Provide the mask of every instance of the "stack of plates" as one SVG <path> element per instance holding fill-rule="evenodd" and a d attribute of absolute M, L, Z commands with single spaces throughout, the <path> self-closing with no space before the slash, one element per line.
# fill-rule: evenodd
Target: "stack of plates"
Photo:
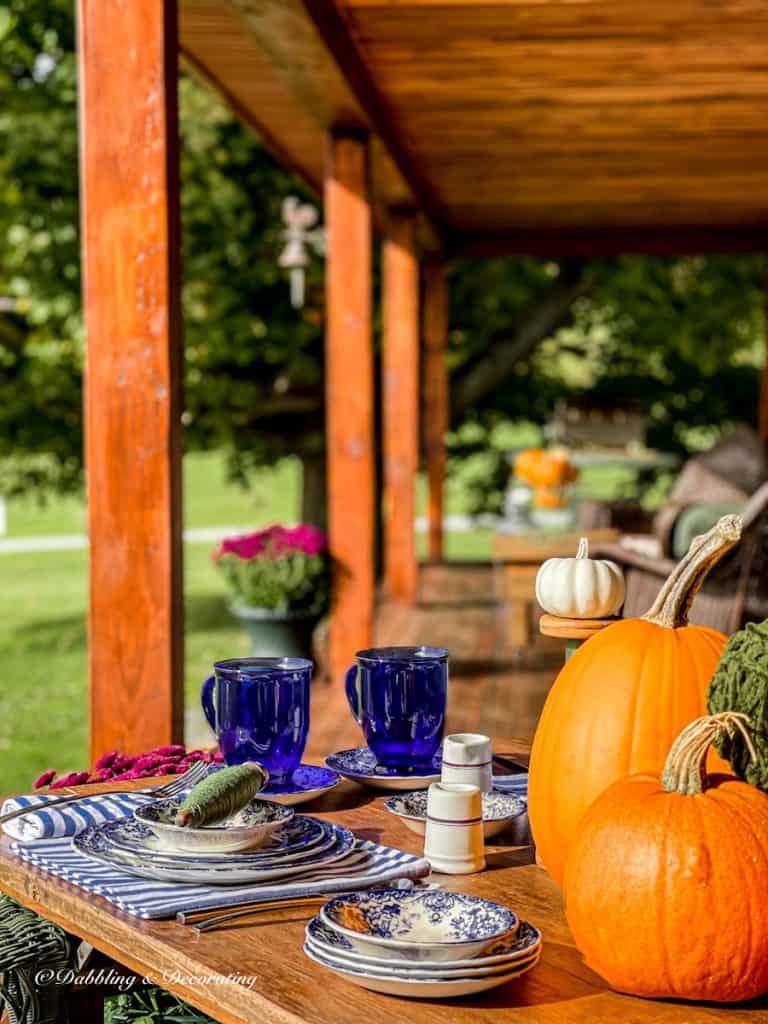
<path fill-rule="evenodd" d="M 530 923 L 519 921 L 511 911 L 497 903 L 464 894 L 430 890 L 424 891 L 374 890 L 343 895 L 328 902 L 306 928 L 305 953 L 312 960 L 361 987 L 386 994 L 418 998 L 440 998 L 464 996 L 494 988 L 521 976 L 535 966 L 540 956 L 541 935 Z"/>
<path fill-rule="evenodd" d="M 337 825 L 306 816 L 296 815 L 290 822 L 275 833 L 268 845 L 249 851 L 199 854 L 170 850 L 162 847 L 149 828 L 132 818 L 120 819 L 87 829 L 71 840 L 75 849 L 91 858 L 131 874 L 162 881 L 222 885 L 258 884 L 288 877 L 331 864 L 347 856 L 354 846 L 355 838 L 350 831 Z"/>

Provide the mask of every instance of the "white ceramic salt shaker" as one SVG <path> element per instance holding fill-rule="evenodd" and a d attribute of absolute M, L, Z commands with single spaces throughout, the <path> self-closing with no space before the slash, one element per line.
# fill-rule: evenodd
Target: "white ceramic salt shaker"
<path fill-rule="evenodd" d="M 441 782 L 430 784 L 428 794 L 424 853 L 434 871 L 449 874 L 466 874 L 481 871 L 485 866 L 484 839 L 482 813 L 482 795 L 478 787 L 473 785 Z"/>
<path fill-rule="evenodd" d="M 441 781 L 445 783 L 459 783 L 477 786 L 481 792 L 486 793 L 492 791 L 492 756 L 491 741 L 489 737 L 481 734 L 461 733 L 448 736 L 444 739 L 442 754 Z"/>

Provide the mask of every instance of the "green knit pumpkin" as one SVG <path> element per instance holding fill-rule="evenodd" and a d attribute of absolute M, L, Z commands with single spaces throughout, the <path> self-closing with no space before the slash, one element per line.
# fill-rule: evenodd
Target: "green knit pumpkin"
<path fill-rule="evenodd" d="M 719 755 L 730 763 L 736 775 L 762 790 L 768 791 L 768 619 L 761 623 L 750 623 L 729 639 L 709 687 L 708 696 L 708 713 L 715 714 L 725 711 L 741 712 L 748 716 L 757 757 L 752 761 L 740 733 L 730 737 L 724 736 L 715 743 Z"/>

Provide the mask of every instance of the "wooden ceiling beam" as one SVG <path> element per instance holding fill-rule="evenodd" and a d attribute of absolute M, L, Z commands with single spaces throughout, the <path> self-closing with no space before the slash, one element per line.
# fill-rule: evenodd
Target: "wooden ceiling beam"
<path fill-rule="evenodd" d="M 339 66 L 336 50 L 346 55 L 351 48 L 329 24 L 330 14 L 320 15 L 324 32 L 301 0 L 180 0 L 180 46 L 187 65 L 223 98 L 238 117 L 260 134 L 266 145 L 281 163 L 300 174 L 315 192 L 320 190 L 326 133 L 333 130 L 358 130 L 370 133 L 370 158 L 375 226 L 384 227 L 386 209 L 394 205 L 407 205 L 419 208 L 419 240 L 421 248 L 432 252 L 442 248 L 442 239 L 431 211 L 431 193 L 409 165 L 384 114 L 382 105 L 371 83 L 361 95 L 356 89 L 359 73 L 366 74 L 364 66 L 351 72 Z"/>
<path fill-rule="evenodd" d="M 768 246 L 768 223 L 751 225 L 685 225 L 671 226 L 635 225 L 575 230 L 533 229 L 450 237 L 447 250 L 451 257 L 473 259 L 523 255 L 547 258 L 599 259 L 625 254 L 668 256 L 691 254 L 752 252 L 765 251 Z"/>

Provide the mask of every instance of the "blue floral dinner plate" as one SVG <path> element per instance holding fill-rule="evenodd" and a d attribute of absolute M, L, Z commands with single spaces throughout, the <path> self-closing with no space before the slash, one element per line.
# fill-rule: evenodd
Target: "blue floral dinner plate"
<path fill-rule="evenodd" d="M 177 864 L 186 862 L 191 865 L 230 866 L 234 863 L 256 864 L 285 863 L 322 851 L 334 843 L 335 833 L 326 822 L 300 814 L 275 834 L 269 845 L 255 850 L 230 853 L 192 853 L 165 849 L 146 826 L 137 820 L 128 818 L 107 823 L 101 833 L 105 843 L 120 853 L 160 862 Z"/>
<path fill-rule="evenodd" d="M 278 785 L 269 783 L 259 795 L 285 805 L 291 806 L 310 801 L 324 794 L 337 785 L 341 780 L 338 773 L 326 767 L 302 763 L 294 772 L 290 780 L 286 784 Z"/>
<path fill-rule="evenodd" d="M 316 963 L 329 969 L 339 976 L 363 988 L 384 994 L 409 998 L 442 999 L 473 995 L 503 985 L 520 977 L 536 966 L 540 956 L 535 955 L 520 963 L 511 964 L 508 970 L 484 974 L 468 973 L 461 975 L 416 976 L 392 971 L 385 972 L 378 968 L 348 964 L 341 966 L 331 957 L 318 952 L 317 948 L 306 941 L 303 952 Z"/>
<path fill-rule="evenodd" d="M 339 751 L 325 758 L 326 765 L 341 776 L 370 787 L 389 791 L 425 789 L 432 783 L 440 780 L 441 762 L 441 752 L 437 753 L 432 760 L 432 770 L 426 774 L 422 771 L 410 771 L 399 768 L 390 768 L 379 764 L 371 750 L 366 746 Z"/>
<path fill-rule="evenodd" d="M 318 853 L 309 851 L 303 859 L 285 863 L 274 861 L 267 864 L 220 863 L 216 865 L 204 864 L 191 865 L 185 860 L 174 860 L 175 855 L 169 856 L 170 863 L 151 857 L 143 857 L 123 852 L 107 843 L 104 837 L 105 828 L 117 822 L 111 822 L 104 825 L 90 827 L 71 839 L 73 848 L 87 857 L 129 874 L 166 882 L 181 882 L 193 884 L 222 885 L 257 884 L 303 874 L 331 864 L 347 856 L 354 846 L 355 837 L 349 830 L 330 824 L 334 837 L 332 845 Z"/>

